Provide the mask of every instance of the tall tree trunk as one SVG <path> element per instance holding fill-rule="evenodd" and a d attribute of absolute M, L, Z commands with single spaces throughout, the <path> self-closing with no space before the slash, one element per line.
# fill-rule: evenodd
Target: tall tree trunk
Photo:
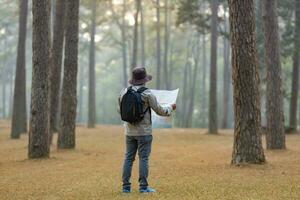
<path fill-rule="evenodd" d="M 165 27 L 164 50 L 164 80 L 165 88 L 168 89 L 170 88 L 169 83 L 168 65 L 169 51 L 169 42 L 170 34 L 169 25 L 169 0 L 165 0 L 165 24 L 164 29 Z"/>
<path fill-rule="evenodd" d="M 96 22 L 96 7 L 97 9 L 96 1 L 93 1 L 92 6 L 91 26 L 91 39 L 90 43 L 89 60 L 89 93 L 88 112 L 88 122 L 87 127 L 89 128 L 93 128 L 95 127 L 96 119 L 96 111 L 95 113 L 96 107 L 96 99 L 95 92 L 96 88 L 95 83 L 95 42 Z"/>
<path fill-rule="evenodd" d="M 207 63 L 206 46 L 206 42 L 205 35 L 203 35 L 202 40 L 202 49 L 203 47 L 202 62 L 203 62 L 202 65 L 203 69 L 202 76 L 202 84 L 201 82 L 202 87 L 201 104 L 201 108 L 202 118 L 201 123 L 203 128 L 206 127 L 206 110 L 207 104 L 206 97 L 207 93 L 206 84 L 206 77 L 207 77 L 206 73 Z"/>
<path fill-rule="evenodd" d="M 187 117 L 186 115 L 187 120 L 186 127 L 192 127 L 192 123 L 194 107 L 194 103 L 196 87 L 196 83 L 198 74 L 198 70 L 200 53 L 200 34 L 197 34 L 196 37 L 196 45 L 194 55 L 195 56 L 194 59 L 195 63 L 194 65 L 194 69 L 192 72 L 192 76 L 190 94 L 190 103 L 188 108 Z"/>
<path fill-rule="evenodd" d="M 300 55 L 300 1 L 296 0 L 295 1 L 295 27 L 294 46 L 293 65 L 292 85 L 291 91 L 290 108 L 290 117 L 289 126 L 292 128 L 296 130 L 297 128 L 297 110 L 298 92 L 299 72 L 299 67 L 300 63 L 299 59 Z"/>
<path fill-rule="evenodd" d="M 126 25 L 125 16 L 127 11 L 126 0 L 123 0 L 122 20 L 121 32 L 122 38 L 122 48 L 123 66 L 123 87 L 126 88 L 128 84 L 127 66 L 127 48 L 126 41 L 127 43 L 126 34 Z"/>
<path fill-rule="evenodd" d="M 232 72 L 234 92 L 234 113 L 235 117 L 234 138 L 234 143 L 231 163 L 237 165 L 245 163 L 250 163 L 257 164 L 265 162 L 265 158 L 262 146 L 261 128 L 260 105 L 259 80 L 255 31 L 255 21 L 253 0 L 244 1 L 236 0 L 228 0 L 229 4 L 232 56 Z"/>
<path fill-rule="evenodd" d="M 142 4 L 140 8 L 141 26 L 140 25 L 141 33 L 141 54 L 142 66 L 145 67 L 146 65 L 145 47 L 145 29 L 144 14 L 144 9 Z"/>
<path fill-rule="evenodd" d="M 4 77 L 5 73 L 3 73 L 2 82 L 2 109 L 3 119 L 7 118 L 6 117 L 6 81 Z"/>
<path fill-rule="evenodd" d="M 14 83 L 13 76 L 13 72 L 10 73 L 9 86 L 9 91 L 8 89 L 9 93 L 8 98 L 9 98 L 8 111 L 8 118 L 12 118 L 13 102 L 12 104 L 13 100 L 13 87 L 14 89 L 13 85 Z"/>
<path fill-rule="evenodd" d="M 186 58 L 185 65 L 183 71 L 183 79 L 182 88 L 184 88 L 183 90 L 181 102 L 178 111 L 178 115 L 180 116 L 179 125 L 180 127 L 184 127 L 186 119 L 185 120 L 186 112 L 187 100 L 189 100 L 189 98 L 187 98 L 188 91 L 187 87 L 188 83 L 188 70 L 190 63 L 189 64 L 190 52 L 190 46 L 192 42 L 190 37 L 189 36 L 187 40 L 186 53 Z"/>
<path fill-rule="evenodd" d="M 67 0 L 66 7 L 66 21 L 65 50 L 64 73 L 61 102 L 61 124 L 58 137 L 58 148 L 62 149 L 66 149 L 75 148 L 75 130 L 77 98 L 76 93 L 77 79 L 78 57 L 78 43 L 79 21 L 79 0 Z"/>
<path fill-rule="evenodd" d="M 83 62 L 81 66 L 80 64 L 79 71 L 79 75 L 78 73 L 79 78 L 79 82 L 78 89 L 79 87 L 78 102 L 79 106 L 78 107 L 78 111 L 77 122 L 82 123 L 84 118 L 83 117 L 83 99 L 84 93 L 83 95 L 84 79 L 85 75 L 84 68 L 85 70 L 85 65 Z"/>
<path fill-rule="evenodd" d="M 49 85 L 50 53 L 50 0 L 33 0 L 33 40 L 33 56 L 32 60 L 33 66 L 32 73 L 31 108 L 31 114 L 30 119 L 28 155 L 29 158 L 34 158 L 49 157 L 49 141 L 50 115 Z"/>
<path fill-rule="evenodd" d="M 175 56 L 174 44 L 173 46 L 172 42 L 170 42 L 170 49 L 169 53 L 170 51 L 169 60 L 169 71 L 168 69 L 169 78 L 168 76 L 169 81 L 168 79 L 169 89 L 170 89 L 173 84 L 173 77 L 174 79 L 173 75 L 174 73 L 172 69 L 172 65 L 173 67 L 175 62 L 174 56 Z M 172 41 L 171 37 L 170 36 L 170 41 Z"/>
<path fill-rule="evenodd" d="M 79 98 L 78 102 L 79 104 L 77 121 L 80 123 L 84 122 L 83 121 L 83 95 L 84 79 L 84 65 L 81 65 L 79 68 L 79 93 L 78 98 Z"/>
<path fill-rule="evenodd" d="M 184 127 L 185 121 L 186 107 L 187 101 L 186 103 L 187 90 L 188 74 L 188 63 L 186 63 L 183 70 L 183 81 L 182 88 L 184 88 L 182 97 L 180 106 L 179 107 L 178 113 L 180 117 L 178 118 L 180 118 L 179 125 L 180 127 Z"/>
<path fill-rule="evenodd" d="M 138 24 L 139 24 L 138 22 L 139 14 L 141 6 L 141 0 L 135 0 L 136 6 L 136 12 L 134 17 L 135 21 L 134 27 L 133 44 L 133 51 L 132 58 L 131 69 L 135 68 L 137 65 L 137 61 L 138 45 Z"/>
<path fill-rule="evenodd" d="M 161 69 L 161 52 L 160 31 L 160 0 L 156 0 L 156 16 L 157 20 L 156 25 L 156 31 L 157 35 L 156 42 L 157 48 L 156 52 L 157 62 L 156 81 L 156 88 L 159 89 L 161 88 L 161 75 L 160 77 Z"/>
<path fill-rule="evenodd" d="M 267 68 L 267 124 L 266 143 L 267 149 L 285 149 L 284 117 L 283 112 L 283 105 L 282 82 L 282 74 L 280 58 L 279 38 L 278 27 L 277 0 L 263 0 L 263 8 L 262 12 L 263 22 L 264 37 L 265 53 L 265 64 Z"/>
<path fill-rule="evenodd" d="M 123 0 L 122 18 L 121 22 L 120 22 L 116 13 L 114 9 L 113 1 L 111 0 L 110 3 L 111 10 L 117 24 L 121 32 L 121 36 L 122 42 L 121 40 L 122 52 L 123 71 L 123 87 L 126 88 L 128 84 L 127 65 L 127 56 L 128 58 L 127 51 L 127 47 L 126 28 L 126 21 L 125 16 L 127 11 L 127 7 L 126 0 Z"/>
<path fill-rule="evenodd" d="M 229 64 L 230 50 L 230 45 L 228 40 L 225 36 L 223 40 L 224 56 L 224 63 L 223 82 L 223 111 L 222 124 L 222 128 L 227 128 L 229 127 L 228 123 L 229 111 L 229 106 L 230 100 L 229 102 L 230 96 L 230 68 Z M 226 33 L 228 29 L 227 26 L 227 19 L 226 21 L 225 27 L 225 31 Z"/>
<path fill-rule="evenodd" d="M 15 78 L 14 97 L 13 104 L 13 112 L 11 130 L 11 138 L 19 138 L 21 133 L 27 132 L 27 122 L 26 99 L 26 44 L 27 22 L 28 4 L 28 0 L 21 0 L 20 3 L 19 26 L 18 48 L 17 57 L 16 71 Z"/>
<path fill-rule="evenodd" d="M 60 95 L 61 82 L 62 60 L 63 49 L 65 26 L 65 4 L 66 4 L 65 0 L 57 0 L 55 6 L 55 14 L 53 30 L 52 53 L 51 65 L 50 74 L 50 143 L 52 143 L 52 139 L 53 133 L 58 131 L 58 122 L 57 118 L 58 118 Z"/>
<path fill-rule="evenodd" d="M 192 67 L 190 62 L 188 61 L 185 66 L 183 76 L 184 76 L 183 83 L 183 87 L 185 91 L 183 91 L 182 101 L 181 112 L 179 113 L 181 117 L 181 123 L 180 127 L 185 128 L 187 128 L 187 124 L 188 120 L 187 118 L 189 114 L 188 112 L 189 106 L 191 102 L 191 98 L 189 97 L 191 88 L 188 86 L 190 86 L 190 82 L 192 78 L 191 77 L 191 69 Z"/>
<path fill-rule="evenodd" d="M 211 46 L 210 75 L 210 85 L 209 106 L 209 133 L 212 134 L 217 134 L 218 130 L 217 109 L 217 38 L 218 40 L 217 32 L 217 28 L 218 8 L 218 4 L 219 6 L 218 0 L 212 0 L 211 7 L 212 12 L 211 27 Z"/>

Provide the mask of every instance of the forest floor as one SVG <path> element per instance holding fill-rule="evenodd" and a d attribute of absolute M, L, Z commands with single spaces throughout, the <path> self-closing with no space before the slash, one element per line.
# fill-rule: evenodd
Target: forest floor
<path fill-rule="evenodd" d="M 232 130 L 221 130 L 219 135 L 211 135 L 205 134 L 206 130 L 196 129 L 168 129 L 155 130 L 150 166 L 150 173 L 149 182 L 158 192 L 154 194 L 139 194 L 137 180 L 137 163 L 135 162 L 132 179 L 133 185 L 133 193 L 125 195 L 121 193 L 121 170 L 124 146 L 123 137 L 123 128 L 119 126 L 100 126 L 95 129 L 77 128 L 77 142 L 75 150 L 57 151 L 55 145 L 51 146 L 51 158 L 38 160 L 27 160 L 27 148 L 28 136 L 23 134 L 20 140 L 9 140 L 9 123 L 0 122 L 0 199 L 40 199 L 44 200 L 69 199 L 76 199 L 89 200 L 94 199 L 107 200 L 123 199 L 127 200 L 136 199 L 174 200 L 213 199 L 233 199 L 238 200 L 243 199 L 266 199 L 270 200 L 283 199 L 300 199 L 300 135 L 287 135 L 287 150 L 281 151 L 265 151 L 268 163 L 256 166 L 252 165 L 239 167 L 230 166 L 233 139 Z"/>

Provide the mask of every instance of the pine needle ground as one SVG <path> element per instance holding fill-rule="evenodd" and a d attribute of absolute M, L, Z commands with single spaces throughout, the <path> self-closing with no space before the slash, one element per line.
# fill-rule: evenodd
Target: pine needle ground
<path fill-rule="evenodd" d="M 138 162 L 135 161 L 132 178 L 133 188 L 133 193 L 124 195 L 120 193 L 121 187 L 121 169 L 123 158 L 124 145 L 123 126 L 99 126 L 95 129 L 89 129 L 82 127 L 77 127 L 77 146 L 75 150 L 61 151 L 56 151 L 56 144 L 51 145 L 51 159 L 27 160 L 27 148 L 28 136 L 23 134 L 20 140 L 10 140 L 9 135 L 9 122 L 2 122 L 0 124 L 0 199 L 41 199 L 45 200 L 68 199 L 77 199 L 88 200 L 93 199 L 108 200 L 123 199 L 127 200 L 136 199 L 170 200 L 217 199 L 300 199 L 300 135 L 287 135 L 287 150 L 281 151 L 265 151 L 268 163 L 263 165 L 235 167 L 230 166 L 233 139 L 232 130 L 221 130 L 219 135 L 207 135 L 205 129 L 169 129 L 155 130 L 150 166 L 150 174 L 149 183 L 156 189 L 158 193 L 147 195 L 137 193 L 138 186 L 137 182 L 138 176 L 137 170 Z"/>

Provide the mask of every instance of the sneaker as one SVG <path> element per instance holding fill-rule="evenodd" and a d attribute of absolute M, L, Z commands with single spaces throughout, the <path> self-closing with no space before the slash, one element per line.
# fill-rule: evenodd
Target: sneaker
<path fill-rule="evenodd" d="M 152 193 L 156 192 L 155 189 L 148 187 L 146 188 L 140 188 L 139 191 L 141 193 Z"/>
<path fill-rule="evenodd" d="M 122 193 L 130 193 L 131 192 L 131 188 L 127 187 L 125 187 L 122 189 Z"/>

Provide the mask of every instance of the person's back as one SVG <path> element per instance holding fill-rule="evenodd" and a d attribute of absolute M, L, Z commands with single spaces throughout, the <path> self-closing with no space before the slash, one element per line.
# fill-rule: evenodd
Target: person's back
<path fill-rule="evenodd" d="M 122 179 L 123 183 L 123 192 L 128 194 L 131 190 L 131 185 L 130 181 L 132 166 L 137 150 L 139 157 L 139 178 L 140 192 L 155 192 L 152 188 L 148 187 L 147 176 L 148 178 L 148 159 L 151 152 L 152 134 L 151 109 L 159 115 L 162 116 L 171 116 L 172 110 L 176 110 L 176 105 L 171 105 L 163 106 L 158 103 L 156 97 L 152 94 L 151 90 L 145 88 L 141 95 L 143 103 L 143 110 L 146 112 L 140 122 L 134 123 L 125 122 L 126 149 L 123 171 Z M 147 75 L 145 68 L 138 67 L 140 68 L 135 68 L 132 72 L 132 78 L 129 83 L 131 84 L 130 89 L 131 89 L 137 92 L 141 88 L 145 87 L 145 83 L 151 80 L 153 76 Z M 129 88 L 122 90 L 119 97 L 119 106 L 121 105 L 122 99 L 129 89 Z"/>

